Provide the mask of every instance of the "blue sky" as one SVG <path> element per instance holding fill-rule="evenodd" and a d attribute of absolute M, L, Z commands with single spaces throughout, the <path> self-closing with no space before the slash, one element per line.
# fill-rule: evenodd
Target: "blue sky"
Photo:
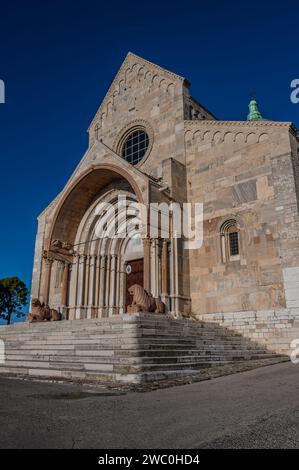
<path fill-rule="evenodd" d="M 254 90 L 263 115 L 271 120 L 292 121 L 299 126 L 299 106 L 290 102 L 290 81 L 299 77 L 298 26 L 299 9 L 295 1 L 274 2 L 196 1 L 107 2 L 93 1 L 6 1 L 0 6 L 0 77 L 6 84 L 6 104 L 0 104 L 1 214 L 0 247 L 0 278 L 17 275 L 30 285 L 36 226 L 36 217 L 60 191 L 87 147 L 87 128 L 127 52 L 131 51 L 186 77 L 192 84 L 192 95 L 222 120 L 246 120 L 250 90 Z"/>

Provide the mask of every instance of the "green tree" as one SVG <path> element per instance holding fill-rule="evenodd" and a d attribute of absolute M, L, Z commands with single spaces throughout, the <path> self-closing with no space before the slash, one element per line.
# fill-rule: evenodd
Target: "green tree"
<path fill-rule="evenodd" d="M 28 290 L 24 282 L 17 277 L 9 277 L 11 278 L 0 279 L 0 317 L 6 320 L 9 325 L 11 321 L 11 317 L 14 312 L 19 311 L 27 304 Z"/>

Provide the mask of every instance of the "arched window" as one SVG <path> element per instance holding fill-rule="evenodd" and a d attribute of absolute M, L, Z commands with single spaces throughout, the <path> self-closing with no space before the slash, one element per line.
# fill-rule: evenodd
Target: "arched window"
<path fill-rule="evenodd" d="M 236 260 L 240 259 L 240 234 L 239 227 L 235 219 L 230 219 L 222 224 L 220 231 L 221 243 L 222 261 L 227 262 Z"/>

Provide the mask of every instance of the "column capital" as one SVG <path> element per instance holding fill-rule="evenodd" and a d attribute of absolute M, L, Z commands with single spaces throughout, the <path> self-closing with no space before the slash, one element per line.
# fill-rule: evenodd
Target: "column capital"
<path fill-rule="evenodd" d="M 47 266 L 51 266 L 54 260 L 55 259 L 44 255 L 43 259 L 46 265 Z"/>

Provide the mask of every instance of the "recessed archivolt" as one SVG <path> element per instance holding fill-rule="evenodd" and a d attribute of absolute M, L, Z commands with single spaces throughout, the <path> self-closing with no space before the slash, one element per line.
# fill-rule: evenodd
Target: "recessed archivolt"
<path fill-rule="evenodd" d="M 206 143 L 210 143 L 219 144 L 223 142 L 226 143 L 244 143 L 251 144 L 261 142 L 268 139 L 269 135 L 267 133 L 249 132 L 239 132 L 226 131 L 228 132 L 214 131 L 215 132 L 205 129 L 198 129 L 194 131 L 187 129 L 185 133 L 185 138 L 186 142 L 192 140 L 196 142 L 204 141 Z"/>
<path fill-rule="evenodd" d="M 217 226 L 217 231 L 218 233 L 222 233 L 223 231 L 231 226 L 235 226 L 239 230 L 244 229 L 244 223 L 243 219 L 238 215 L 240 214 L 230 214 L 230 215 L 223 217 L 218 221 Z"/>

